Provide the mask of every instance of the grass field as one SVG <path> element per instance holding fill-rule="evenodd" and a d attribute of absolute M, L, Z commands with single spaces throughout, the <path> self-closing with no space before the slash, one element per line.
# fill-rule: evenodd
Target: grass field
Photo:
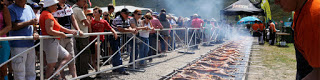
<path fill-rule="evenodd" d="M 285 66 L 291 69 L 295 69 L 296 67 L 295 53 L 295 49 L 294 48 L 293 43 L 291 43 L 287 45 L 289 46 L 287 47 L 270 46 L 268 44 L 264 45 L 262 49 L 261 48 L 261 52 L 264 54 L 261 54 L 263 58 L 263 63 L 264 63 L 266 67 L 271 68 L 276 68 L 272 66 L 279 64 L 282 64 L 287 65 Z M 266 57 L 263 57 L 264 56 Z"/>
<path fill-rule="evenodd" d="M 293 44 L 294 43 L 290 43 L 289 42 L 288 47 L 286 47 L 271 46 L 267 43 L 263 45 L 253 45 L 253 48 L 255 48 L 259 50 L 254 50 L 253 49 L 252 54 L 257 54 L 253 56 L 252 57 L 251 61 L 257 61 L 250 64 L 250 66 L 259 66 L 257 67 L 252 67 L 249 69 L 249 73 L 250 73 L 247 79 L 250 80 L 293 80 L 295 79 L 296 71 L 296 67 L 295 50 Z"/>

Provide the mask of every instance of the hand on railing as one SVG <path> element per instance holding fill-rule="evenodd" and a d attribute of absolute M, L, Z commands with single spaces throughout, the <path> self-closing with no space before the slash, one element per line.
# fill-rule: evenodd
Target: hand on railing
<path fill-rule="evenodd" d="M 155 31 L 155 28 L 150 29 L 153 31 Z"/>
<path fill-rule="evenodd" d="M 75 36 L 77 36 L 79 32 L 76 30 L 71 30 L 72 34 Z"/>
<path fill-rule="evenodd" d="M 63 33 L 63 34 L 58 35 L 62 38 L 66 38 L 67 37 L 66 34 Z"/>
<path fill-rule="evenodd" d="M 80 35 L 81 37 L 83 34 L 83 32 L 79 30 L 71 30 L 73 35 L 76 36 Z"/>
<path fill-rule="evenodd" d="M 117 40 L 118 36 L 117 34 L 114 34 L 114 39 Z"/>
<path fill-rule="evenodd" d="M 153 27 L 152 32 L 155 32 L 155 28 L 154 29 Z"/>
<path fill-rule="evenodd" d="M 78 35 L 83 36 L 83 32 L 80 30 L 78 30 Z"/>
<path fill-rule="evenodd" d="M 133 34 L 137 35 L 135 34 L 138 34 L 138 30 L 136 28 L 133 33 Z"/>

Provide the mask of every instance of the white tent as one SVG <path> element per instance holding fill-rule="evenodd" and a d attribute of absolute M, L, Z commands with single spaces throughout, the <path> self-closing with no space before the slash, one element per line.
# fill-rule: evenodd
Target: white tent
<path fill-rule="evenodd" d="M 126 8 L 131 12 L 135 12 L 133 11 L 137 9 L 142 10 L 152 10 L 148 8 L 137 7 L 133 6 L 126 5 L 124 6 L 115 6 L 115 8 L 114 12 L 116 12 L 120 11 L 124 8 Z M 103 12 L 108 11 L 108 7 L 99 7 L 101 8 Z M 89 8 L 89 10 L 93 10 L 93 8 Z"/>

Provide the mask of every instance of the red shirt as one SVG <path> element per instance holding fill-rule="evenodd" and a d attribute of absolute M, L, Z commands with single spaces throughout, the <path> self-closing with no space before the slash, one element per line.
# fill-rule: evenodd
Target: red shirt
<path fill-rule="evenodd" d="M 260 25 L 256 23 L 252 25 L 252 31 L 253 29 L 256 33 L 259 29 L 260 27 Z"/>
<path fill-rule="evenodd" d="M 152 20 L 150 20 L 152 25 L 155 29 L 158 29 L 163 28 L 163 27 L 159 20 L 155 17 L 154 16 Z M 149 33 L 156 33 L 156 31 L 152 31 Z"/>
<path fill-rule="evenodd" d="M 47 33 L 47 32 L 45 28 L 45 23 L 46 25 L 45 21 L 48 19 L 50 19 L 54 21 L 53 30 L 58 31 L 60 31 L 61 26 L 60 25 L 56 20 L 53 15 L 49 12 L 45 10 L 45 11 L 42 12 L 39 19 L 39 24 L 41 29 L 42 35 L 50 35 L 48 34 Z"/>
<path fill-rule="evenodd" d="M 263 23 L 260 23 L 259 26 L 260 26 L 260 30 L 262 31 L 266 28 L 265 27 Z"/>
<path fill-rule="evenodd" d="M 293 21 L 297 23 L 294 23 L 294 34 L 295 46 L 302 54 L 307 61 L 308 61 L 309 65 L 315 68 L 319 68 L 320 66 L 320 8 L 319 3 L 320 5 L 320 0 L 308 0 L 302 9 L 301 8 L 301 13 L 299 14 L 300 11 L 296 11 L 294 16 L 294 20 Z M 297 16 L 300 15 L 299 17 Z"/>
<path fill-rule="evenodd" d="M 204 21 L 198 18 L 196 18 L 192 20 L 192 24 L 193 28 L 202 28 L 201 24 L 205 22 Z"/>
<path fill-rule="evenodd" d="M 92 32 L 104 32 L 105 29 L 110 31 L 111 30 L 111 26 L 109 24 L 106 20 L 101 19 L 100 21 L 92 20 L 91 24 Z M 104 35 L 100 35 L 100 40 L 103 41 L 104 41 L 105 37 L 104 39 Z M 94 40 L 97 36 L 91 36 L 90 39 L 90 41 Z"/>

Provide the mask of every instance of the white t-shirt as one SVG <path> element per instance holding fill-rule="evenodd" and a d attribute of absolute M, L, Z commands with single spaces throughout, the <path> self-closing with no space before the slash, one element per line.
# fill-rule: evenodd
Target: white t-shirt
<path fill-rule="evenodd" d="M 149 30 L 143 30 L 139 32 L 140 37 L 146 38 L 150 38 L 149 37 L 150 30 Z M 146 26 L 150 29 L 151 29 L 150 23 L 144 25 Z"/>

